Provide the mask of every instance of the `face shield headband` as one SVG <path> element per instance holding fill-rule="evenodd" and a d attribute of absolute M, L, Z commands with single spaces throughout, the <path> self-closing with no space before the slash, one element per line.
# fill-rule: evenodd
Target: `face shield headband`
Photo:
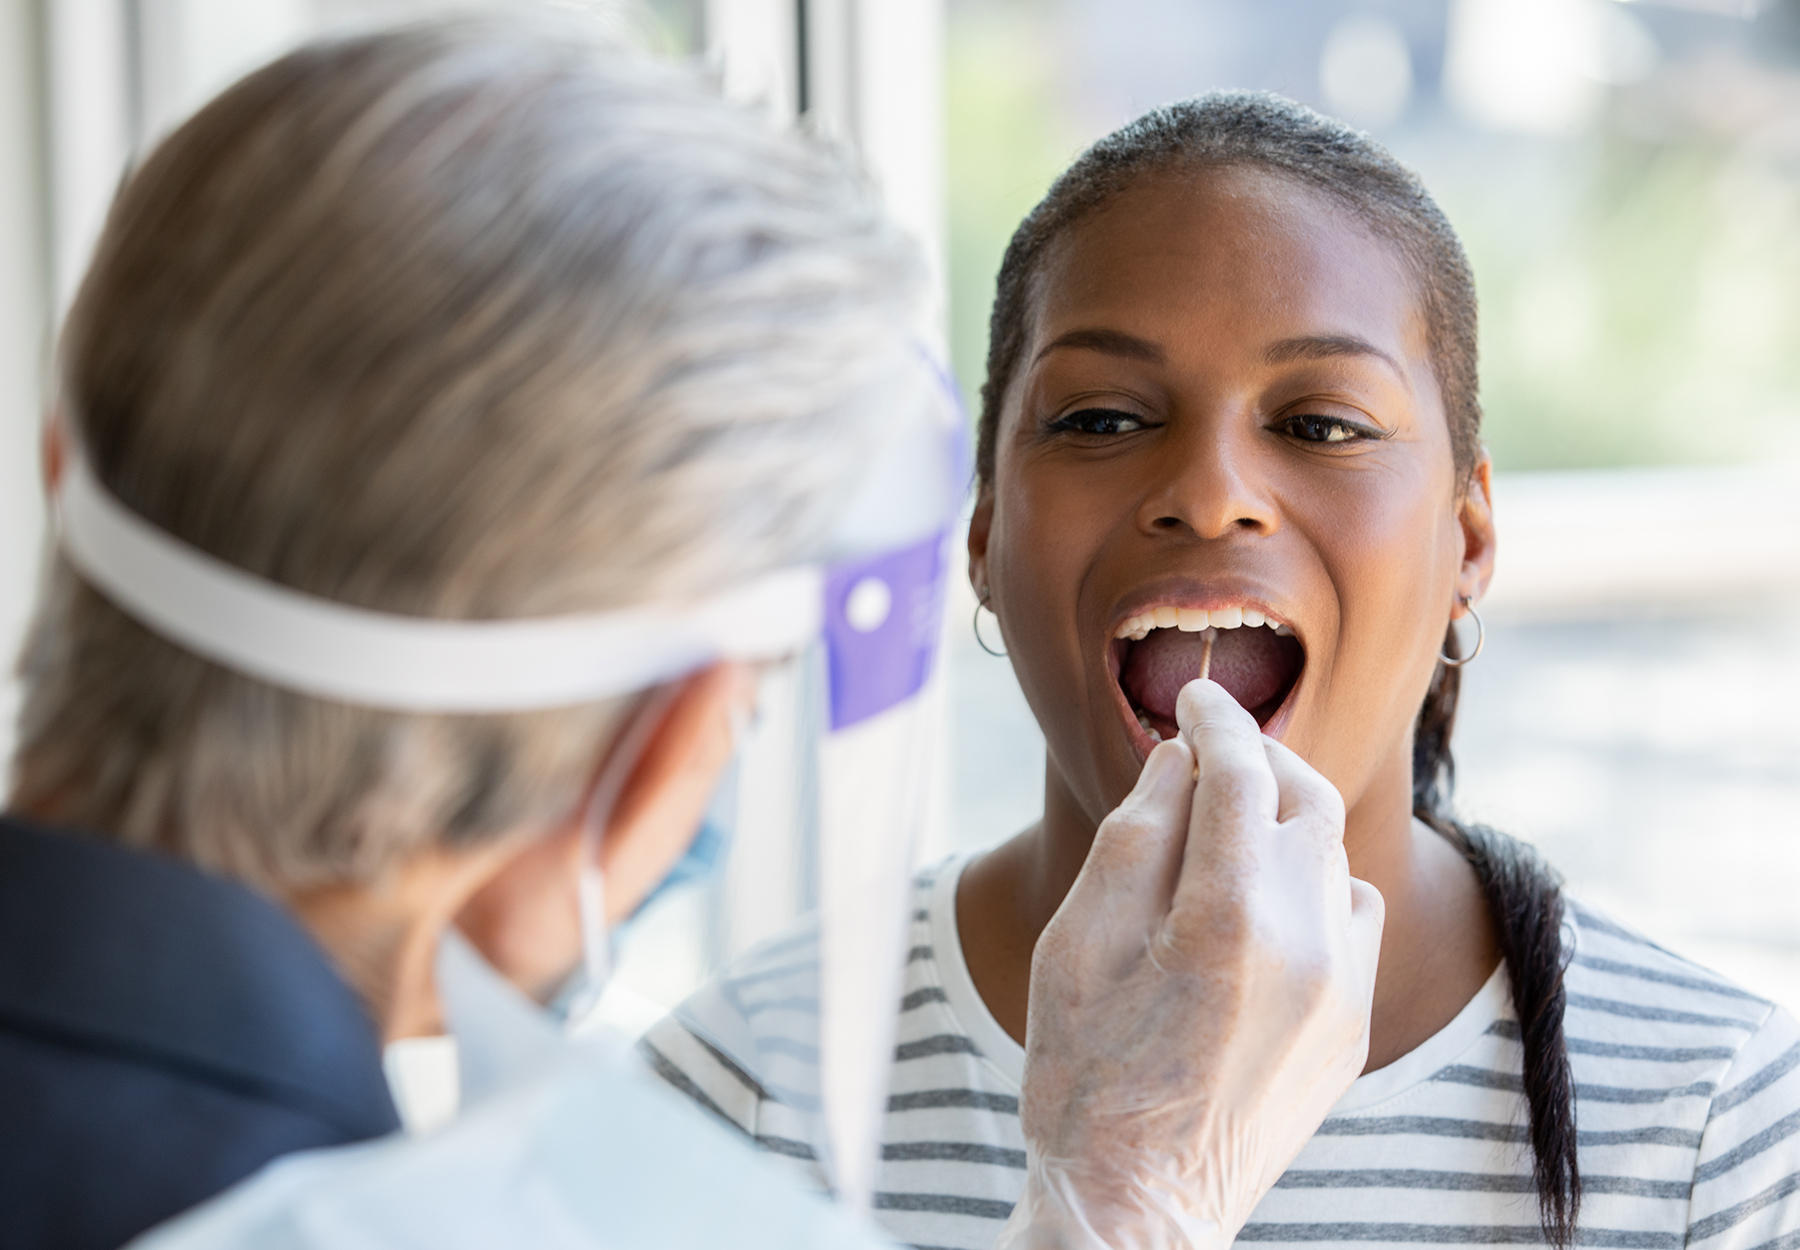
<path fill-rule="evenodd" d="M 952 384 L 922 353 L 909 349 L 862 394 L 888 414 L 868 469 L 848 501 L 822 562 L 779 569 L 709 597 L 543 619 L 463 621 L 411 617 L 354 607 L 278 585 L 194 548 L 135 514 L 97 481 L 77 444 L 71 445 L 53 499 L 60 546 L 82 579 L 149 630 L 221 667 L 309 696 L 413 714 L 488 714 L 543 710 L 650 690 L 719 660 L 760 661 L 815 655 L 825 677 L 815 750 L 824 776 L 809 824 L 826 949 L 838 952 L 820 972 L 815 1069 L 808 1081 L 819 1149 L 841 1198 L 857 1207 L 867 1200 L 893 1024 L 888 981 L 897 987 L 905 937 L 906 871 L 926 806 L 919 801 L 936 738 L 920 699 L 936 663 L 950 538 L 967 480 L 966 431 Z M 590 994 L 605 977 L 608 951 L 596 872 L 579 882 Z M 884 818 L 871 823 L 865 803 L 876 795 L 895 796 Z M 886 906 L 871 902 L 871 888 L 894 894 Z"/>
<path fill-rule="evenodd" d="M 135 514 L 99 485 L 78 446 L 73 446 L 54 498 L 60 546 L 83 579 L 142 624 L 180 647 L 229 669 L 300 694 L 400 712 L 452 714 L 514 713 L 574 705 L 644 690 L 719 660 L 759 661 L 792 653 L 822 635 L 831 651 L 831 720 L 834 730 L 874 714 L 916 690 L 930 657 L 909 654 L 920 630 L 906 626 L 926 604 L 935 562 L 926 553 L 955 517 L 966 459 L 956 401 L 947 380 L 922 357 L 910 353 L 870 398 L 895 412 L 872 470 L 849 505 L 825 562 L 779 569 L 711 597 L 546 619 L 469 621 L 411 617 L 354 607 L 278 585 L 192 547 Z"/>

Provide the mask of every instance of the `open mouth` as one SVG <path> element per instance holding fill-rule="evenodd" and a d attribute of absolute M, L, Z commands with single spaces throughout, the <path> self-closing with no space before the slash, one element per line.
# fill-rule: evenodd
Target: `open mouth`
<path fill-rule="evenodd" d="M 1159 606 L 1141 611 L 1118 626 L 1111 644 L 1112 667 L 1125 700 L 1137 723 L 1152 743 L 1177 735 L 1176 702 L 1182 688 L 1200 675 L 1207 634 L 1214 640 L 1208 676 L 1219 684 L 1265 728 L 1292 693 L 1305 666 L 1305 651 L 1291 628 L 1252 607 L 1228 607 L 1205 610 Z"/>

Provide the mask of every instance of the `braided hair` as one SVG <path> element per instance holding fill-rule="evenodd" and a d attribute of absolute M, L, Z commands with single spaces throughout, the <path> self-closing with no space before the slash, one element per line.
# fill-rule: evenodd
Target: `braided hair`
<path fill-rule="evenodd" d="M 1017 229 L 1006 251 L 997 279 L 977 446 L 977 476 L 983 486 L 993 483 L 1001 407 L 1025 347 L 1034 282 L 1051 242 L 1147 177 L 1167 171 L 1248 166 L 1284 175 L 1342 205 L 1401 255 L 1419 290 L 1428 345 L 1445 407 L 1455 468 L 1466 489 L 1480 458 L 1476 299 L 1472 272 L 1457 234 L 1417 177 L 1368 136 L 1276 95 L 1236 91 L 1214 93 L 1156 109 L 1096 143 L 1063 173 Z M 1450 746 L 1459 693 L 1459 669 L 1439 663 L 1414 730 L 1413 814 L 1450 843 L 1473 866 L 1485 898 L 1509 975 L 1523 1053 L 1523 1079 L 1541 1224 L 1548 1242 L 1562 1250 L 1573 1244 L 1581 1197 L 1571 1069 L 1564 1037 L 1563 897 L 1560 878 L 1529 846 L 1489 828 L 1457 821 L 1450 804 L 1455 768 Z M 1445 655 L 1459 656 L 1454 629 L 1445 640 Z"/>

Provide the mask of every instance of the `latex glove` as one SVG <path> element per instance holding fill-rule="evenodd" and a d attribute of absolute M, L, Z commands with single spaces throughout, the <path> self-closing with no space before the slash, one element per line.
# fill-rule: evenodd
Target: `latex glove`
<path fill-rule="evenodd" d="M 1223 1250 L 1363 1067 L 1384 904 L 1374 887 L 1350 877 L 1342 840 L 1345 807 L 1335 788 L 1288 749 L 1261 734 L 1254 720 L 1216 682 L 1196 681 L 1184 688 L 1177 707 L 1182 736 L 1156 746 L 1131 794 L 1101 825 L 1084 868 L 1036 945 L 1032 966 L 1021 1118 L 1027 1145 L 1026 1190 L 998 1243 L 1005 1250 L 1195 1247 Z"/>

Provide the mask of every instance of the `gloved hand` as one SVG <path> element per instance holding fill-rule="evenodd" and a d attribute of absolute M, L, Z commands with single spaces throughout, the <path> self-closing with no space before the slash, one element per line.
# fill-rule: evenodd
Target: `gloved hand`
<path fill-rule="evenodd" d="M 1223 1250 L 1366 1062 L 1370 1008 L 1384 911 L 1378 891 L 1350 877 L 1343 845 L 1344 806 L 1335 788 L 1291 751 L 1261 734 L 1253 719 L 1217 683 L 1196 680 L 1183 689 L 1177 709 L 1182 736 L 1156 746 L 1130 796 L 1101 824 L 1085 866 L 1036 946 L 1032 968 L 1021 1117 L 1027 1144 L 1026 1190 L 998 1243 L 1002 1250 L 1144 1250 L 1189 1246 Z"/>

